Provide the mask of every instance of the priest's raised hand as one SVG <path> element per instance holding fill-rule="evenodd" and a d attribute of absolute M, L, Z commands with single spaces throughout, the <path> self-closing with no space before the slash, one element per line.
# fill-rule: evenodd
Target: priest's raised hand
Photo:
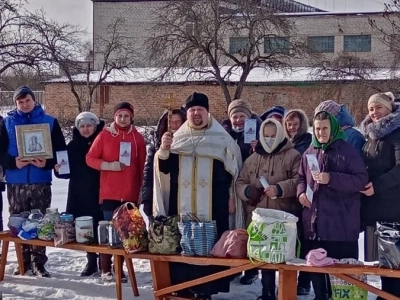
<path fill-rule="evenodd" d="M 172 134 L 168 132 L 167 132 L 162 136 L 161 145 L 161 149 L 164 150 L 169 150 L 172 143 Z"/>

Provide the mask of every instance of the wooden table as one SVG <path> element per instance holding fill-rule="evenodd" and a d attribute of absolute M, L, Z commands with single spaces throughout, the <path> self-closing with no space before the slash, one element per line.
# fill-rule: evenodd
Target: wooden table
<path fill-rule="evenodd" d="M 337 264 L 332 266 L 326 267 L 297 266 L 282 264 L 269 264 L 255 261 L 251 262 L 248 258 L 242 259 L 219 258 L 209 257 L 189 257 L 178 255 L 159 255 L 147 253 L 126 254 L 127 258 L 149 259 L 151 263 L 152 274 L 154 289 L 154 295 L 156 300 L 172 299 L 179 300 L 183 300 L 186 298 L 172 296 L 171 294 L 180 290 L 188 288 L 252 269 L 260 269 L 277 270 L 279 275 L 278 296 L 279 300 L 297 300 L 297 275 L 299 271 L 331 274 L 350 283 L 384 298 L 390 300 L 400 300 L 400 298 L 378 289 L 372 286 L 357 280 L 348 275 L 373 275 L 400 278 L 400 270 L 393 270 L 370 266 L 346 265 Z M 230 267 L 230 269 L 194 280 L 172 286 L 169 275 L 169 262 L 178 262 L 196 265 L 217 265 Z"/>
<path fill-rule="evenodd" d="M 57 248 L 96 253 L 112 255 L 114 263 L 117 300 L 122 300 L 122 286 L 121 279 L 123 258 L 125 260 L 134 296 L 139 296 L 136 278 L 132 262 L 132 260 L 128 258 L 126 253 L 122 248 L 116 249 L 103 245 L 89 245 L 77 243 L 74 242 L 65 244 Z M 29 245 L 49 247 L 55 247 L 53 241 L 45 241 L 37 239 L 31 240 L 24 240 L 12 237 L 8 231 L 0 232 L 0 241 L 2 241 L 2 253 L 0 261 L 0 281 L 4 281 L 5 267 L 7 263 L 7 256 L 10 242 L 14 242 L 20 275 L 24 275 L 25 273 L 23 261 L 22 248 L 23 245 Z"/>

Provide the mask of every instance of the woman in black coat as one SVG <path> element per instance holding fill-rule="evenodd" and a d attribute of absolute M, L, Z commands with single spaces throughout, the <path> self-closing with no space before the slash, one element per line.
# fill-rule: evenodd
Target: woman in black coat
<path fill-rule="evenodd" d="M 83 216 L 93 216 L 94 235 L 97 236 L 97 225 L 99 221 L 103 220 L 103 215 L 99 203 L 100 175 L 99 171 L 89 167 L 86 163 L 86 156 L 94 140 L 104 127 L 104 122 L 99 120 L 97 116 L 90 112 L 82 112 L 76 117 L 72 140 L 68 143 L 67 148 L 68 156 L 69 160 L 70 174 L 59 175 L 58 171 L 61 165 L 56 165 L 55 170 L 55 176 L 64 179 L 70 179 L 68 189 L 68 194 L 66 212 L 72 214 L 75 218 Z M 80 276 L 90 276 L 98 271 L 97 257 L 97 253 L 87 253 L 87 263 Z"/>
<path fill-rule="evenodd" d="M 374 234 L 376 227 L 376 222 L 399 222 L 400 216 L 400 204 L 399 200 L 400 190 L 400 109 L 396 107 L 393 94 L 389 93 L 380 93 L 372 95 L 368 102 L 368 108 L 369 114 L 361 124 L 361 128 L 367 139 L 363 149 L 364 160 L 368 171 L 370 181 L 362 192 L 365 196 L 362 200 L 361 213 L 362 221 L 365 227 L 365 261 L 371 261 L 378 260 L 377 249 L 377 240 Z M 396 278 L 381 277 L 382 289 L 398 297 L 400 296 L 400 279 Z"/>
<path fill-rule="evenodd" d="M 153 176 L 154 166 L 154 156 L 160 147 L 161 143 L 161 139 L 163 135 L 168 129 L 168 111 L 165 111 L 160 118 L 157 124 L 156 129 L 154 133 L 154 140 L 148 149 L 144 170 L 143 184 L 141 192 L 141 203 L 143 206 L 143 210 L 151 223 L 153 216 L 153 188 L 154 180 Z M 176 132 L 180 127 L 186 120 L 186 111 L 182 106 L 181 109 L 176 109 L 172 111 L 171 122 L 171 127 L 172 133 Z"/>

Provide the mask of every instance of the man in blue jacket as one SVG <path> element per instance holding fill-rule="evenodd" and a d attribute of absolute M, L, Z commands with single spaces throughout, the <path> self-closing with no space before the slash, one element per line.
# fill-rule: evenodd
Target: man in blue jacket
<path fill-rule="evenodd" d="M 51 204 L 51 193 L 52 171 L 56 163 L 56 152 L 66 150 L 66 145 L 64 137 L 58 121 L 53 117 L 46 114 L 40 104 L 36 102 L 34 94 L 29 87 L 24 86 L 16 89 L 13 98 L 16 108 L 9 112 L 0 124 L 0 163 L 4 168 L 6 176 L 7 188 L 7 195 L 9 203 L 9 210 L 10 214 L 14 214 L 39 208 L 43 215 Z M 50 126 L 53 151 L 53 159 L 45 159 L 38 157 L 28 161 L 21 160 L 21 153 L 18 153 L 16 130 L 16 126 L 20 125 L 39 124 L 47 124 Z M 45 253 L 45 247 L 39 247 L 23 246 L 23 257 L 25 270 L 31 270 L 34 275 L 45 277 L 50 277 L 44 266 L 47 261 L 47 257 Z M 13 273 L 19 275 L 18 267 Z"/>

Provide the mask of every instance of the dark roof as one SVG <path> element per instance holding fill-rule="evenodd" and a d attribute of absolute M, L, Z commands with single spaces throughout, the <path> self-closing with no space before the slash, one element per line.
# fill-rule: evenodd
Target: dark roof
<path fill-rule="evenodd" d="M 319 9 L 315 7 L 301 3 L 297 1 L 291 0 L 252 0 L 256 3 L 259 3 L 271 7 L 275 10 L 282 12 L 324 12 L 324 10 Z M 93 2 L 144 2 L 165 1 L 171 1 L 169 0 L 90 0 Z M 236 0 L 225 0 L 228 2 L 233 2 Z"/>

